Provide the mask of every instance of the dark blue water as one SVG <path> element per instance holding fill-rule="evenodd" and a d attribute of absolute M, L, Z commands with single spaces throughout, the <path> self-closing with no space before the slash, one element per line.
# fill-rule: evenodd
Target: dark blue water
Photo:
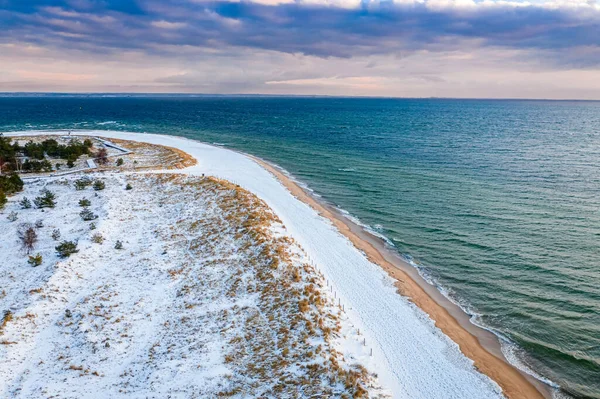
<path fill-rule="evenodd" d="M 556 383 L 573 395 L 600 398 L 600 102 L 575 102 L 302 98 L 194 98 L 6 97 L 0 99 L 0 131 L 35 129 L 103 129 L 172 134 L 223 144 L 261 156 L 284 167 L 326 199 L 344 209 L 388 238 L 398 251 L 411 256 L 427 276 L 444 287 L 448 294 L 477 316 L 476 320 L 516 344 L 507 346 L 508 354 L 542 377 Z"/>

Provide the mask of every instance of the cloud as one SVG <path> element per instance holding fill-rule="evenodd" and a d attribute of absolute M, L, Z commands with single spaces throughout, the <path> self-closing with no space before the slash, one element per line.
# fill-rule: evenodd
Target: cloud
<path fill-rule="evenodd" d="M 151 25 L 158 28 L 165 29 L 181 29 L 186 27 L 188 23 L 182 22 L 171 22 L 163 20 L 158 20 L 160 21 L 155 21 L 151 22 Z"/>
<path fill-rule="evenodd" d="M 332 94 L 387 93 L 391 90 L 413 94 L 433 95 L 469 89 L 473 93 L 483 87 L 505 95 L 502 83 L 487 82 L 486 79 L 514 83 L 513 89 L 525 90 L 528 86 L 516 78 L 538 81 L 537 86 L 531 83 L 530 91 L 540 90 L 555 70 L 564 79 L 575 74 L 600 81 L 600 7 L 597 2 L 578 0 L 525 1 L 483 0 L 171 0 L 0 0 L 0 65 L 19 79 L 53 87 L 50 77 L 64 77 L 61 87 L 93 89 L 93 84 L 114 89 L 144 87 L 151 91 L 252 92 L 313 91 Z M 55 68 L 45 74 L 24 74 L 17 71 L 34 71 L 43 58 L 45 68 Z M 89 75 L 89 79 L 68 79 Z"/>
<path fill-rule="evenodd" d="M 259 0 L 255 2 L 156 0 L 53 1 L 35 0 L 25 2 L 5 1 L 4 11 L 0 11 L 0 21 L 4 28 L 0 34 L 0 40 L 7 42 L 24 38 L 34 44 L 116 51 L 120 49 L 138 49 L 151 52 L 162 46 L 184 46 L 221 48 L 227 46 L 253 48 L 328 57 L 348 57 L 373 54 L 386 54 L 423 49 L 438 51 L 462 45 L 465 39 L 477 39 L 480 46 L 497 46 L 564 51 L 582 47 L 591 48 L 600 47 L 600 8 L 587 2 L 571 2 L 534 4 L 486 0 L 478 3 L 468 0 L 429 0 L 425 2 L 397 3 L 377 1 L 333 0 L 302 0 L 292 3 Z M 592 58 L 583 64 L 598 64 L 597 54 L 592 51 Z"/>

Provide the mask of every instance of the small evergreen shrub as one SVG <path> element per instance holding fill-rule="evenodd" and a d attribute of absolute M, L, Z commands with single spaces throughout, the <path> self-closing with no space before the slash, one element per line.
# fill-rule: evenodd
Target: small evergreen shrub
<path fill-rule="evenodd" d="M 96 229 L 96 225 L 95 223 L 91 223 L 90 226 L 90 230 L 94 230 Z"/>
<path fill-rule="evenodd" d="M 14 211 L 12 211 L 7 217 L 7 219 L 11 222 L 15 222 L 18 218 L 18 213 Z"/>
<path fill-rule="evenodd" d="M 77 248 L 77 243 L 72 241 L 64 241 L 59 244 L 59 245 L 55 247 L 55 249 L 59 257 L 64 258 L 66 258 L 70 256 L 75 253 L 80 252 Z"/>
<path fill-rule="evenodd" d="M 54 229 L 51 235 L 52 239 L 56 241 L 58 241 L 60 239 L 61 235 L 60 230 L 58 229 Z"/>
<path fill-rule="evenodd" d="M 123 245 L 121 241 L 119 240 L 117 240 L 115 244 L 114 248 L 118 250 L 123 249 Z"/>
<path fill-rule="evenodd" d="M 125 188 L 127 190 L 132 190 L 133 187 L 132 186 L 130 183 L 128 183 Z"/>
<path fill-rule="evenodd" d="M 79 206 L 82 207 L 89 207 L 91 205 L 91 201 L 85 198 L 79 200 Z"/>
<path fill-rule="evenodd" d="M 29 264 L 34 267 L 40 266 L 41 265 L 43 260 L 42 255 L 38 253 L 34 256 L 31 256 L 31 254 L 28 258 L 28 264 Z"/>
<path fill-rule="evenodd" d="M 35 198 L 34 200 L 34 204 L 35 204 L 37 208 L 54 208 L 56 204 L 55 199 L 55 194 L 49 190 L 47 189 L 42 190 L 42 191 L 40 196 Z"/>
<path fill-rule="evenodd" d="M 55 168 L 58 172 L 59 171 L 62 165 L 61 163 L 57 163 L 55 164 Z"/>
<path fill-rule="evenodd" d="M 93 184 L 93 189 L 97 191 L 102 190 L 105 188 L 105 184 L 104 182 L 100 180 L 96 180 Z"/>
<path fill-rule="evenodd" d="M 24 197 L 19 203 L 22 209 L 28 209 L 32 207 L 32 204 L 30 200 L 26 197 Z"/>
<path fill-rule="evenodd" d="M 98 216 L 92 212 L 89 208 L 85 207 L 80 213 L 80 217 L 85 221 L 89 221 L 94 220 L 98 218 Z"/>
<path fill-rule="evenodd" d="M 68 168 L 73 168 L 75 165 L 73 160 L 72 159 L 68 159 L 70 160 L 67 160 L 67 164 L 66 164 Z"/>
<path fill-rule="evenodd" d="M 124 160 L 122 158 L 118 158 L 116 162 L 116 166 L 122 166 L 124 164 Z"/>
<path fill-rule="evenodd" d="M 8 200 L 6 194 L 5 195 L 4 191 L 0 190 L 0 209 L 4 208 Z"/>
<path fill-rule="evenodd" d="M 82 179 L 78 179 L 74 182 L 76 190 L 84 190 L 84 189 L 92 184 L 92 182 L 90 179 L 86 178 L 80 178 Z"/>
<path fill-rule="evenodd" d="M 38 219 L 35 223 L 35 227 L 38 228 L 42 228 L 44 226 L 43 221 L 42 219 Z"/>

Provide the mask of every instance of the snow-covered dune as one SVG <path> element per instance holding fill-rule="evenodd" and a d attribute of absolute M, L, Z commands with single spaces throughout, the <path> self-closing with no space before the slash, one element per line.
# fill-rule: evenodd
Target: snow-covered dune
<path fill-rule="evenodd" d="M 366 336 L 366 345 L 373 349 L 373 355 L 366 367 L 378 374 L 380 383 L 398 398 L 486 398 L 502 397 L 501 390 L 492 380 L 478 372 L 453 342 L 440 332 L 426 314 L 397 293 L 392 281 L 380 267 L 368 261 L 362 253 L 326 219 L 318 215 L 316 211 L 296 198 L 270 173 L 250 158 L 237 152 L 178 137 L 148 134 L 100 131 L 85 131 L 86 135 L 141 141 L 178 148 L 190 154 L 198 160 L 198 165 L 179 171 L 183 173 L 212 175 L 235 182 L 263 199 L 278 215 L 292 237 L 303 247 L 317 267 L 329 281 L 354 325 Z"/>

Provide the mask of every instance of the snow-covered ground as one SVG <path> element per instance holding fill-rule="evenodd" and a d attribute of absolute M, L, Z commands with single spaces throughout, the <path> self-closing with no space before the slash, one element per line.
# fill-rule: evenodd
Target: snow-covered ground
<path fill-rule="evenodd" d="M 324 218 L 320 216 L 310 207 L 297 199 L 273 176 L 250 158 L 236 152 L 179 137 L 133 133 L 98 131 L 85 134 L 141 141 L 178 148 L 189 153 L 198 160 L 198 164 L 181 172 L 194 175 L 213 175 L 233 181 L 257 195 L 277 214 L 294 240 L 300 245 L 329 283 L 337 299 L 341 301 L 350 322 L 359 329 L 373 355 L 363 359 L 361 363 L 378 375 L 380 383 L 398 398 L 487 398 L 502 397 L 500 389 L 494 382 L 474 369 L 472 362 L 463 355 L 455 344 L 437 329 L 427 315 L 396 293 L 392 280 L 378 266 L 373 264 Z"/>
<path fill-rule="evenodd" d="M 225 181 L 181 175 L 98 173 L 87 176 L 105 182 L 104 190 L 76 190 L 74 182 L 81 176 L 52 177 L 28 183 L 23 192 L 12 198 L 0 218 L 0 309 L 12 311 L 0 329 L 0 397 L 46 398 L 169 397 L 338 397 L 363 392 L 377 398 L 382 391 L 361 364 L 370 356 L 361 336 L 335 302 L 322 277 L 307 262 L 305 253 L 285 235 L 286 231 L 271 210 L 255 196 Z M 30 266 L 17 241 L 17 231 L 24 222 L 33 225 L 39 240 L 31 253 L 43 255 L 42 265 Z M 22 209 L 19 202 L 26 197 L 32 199 L 44 188 L 56 194 L 56 207 L 43 209 Z M 77 242 L 79 252 L 60 260 L 54 248 L 63 240 Z M 79 201 L 85 198 L 91 202 L 87 208 L 98 218 L 83 221 Z M 18 219 L 6 217 L 16 211 Z M 119 240 L 123 248 L 114 247 Z M 52 234 L 59 229 L 61 237 Z"/>

